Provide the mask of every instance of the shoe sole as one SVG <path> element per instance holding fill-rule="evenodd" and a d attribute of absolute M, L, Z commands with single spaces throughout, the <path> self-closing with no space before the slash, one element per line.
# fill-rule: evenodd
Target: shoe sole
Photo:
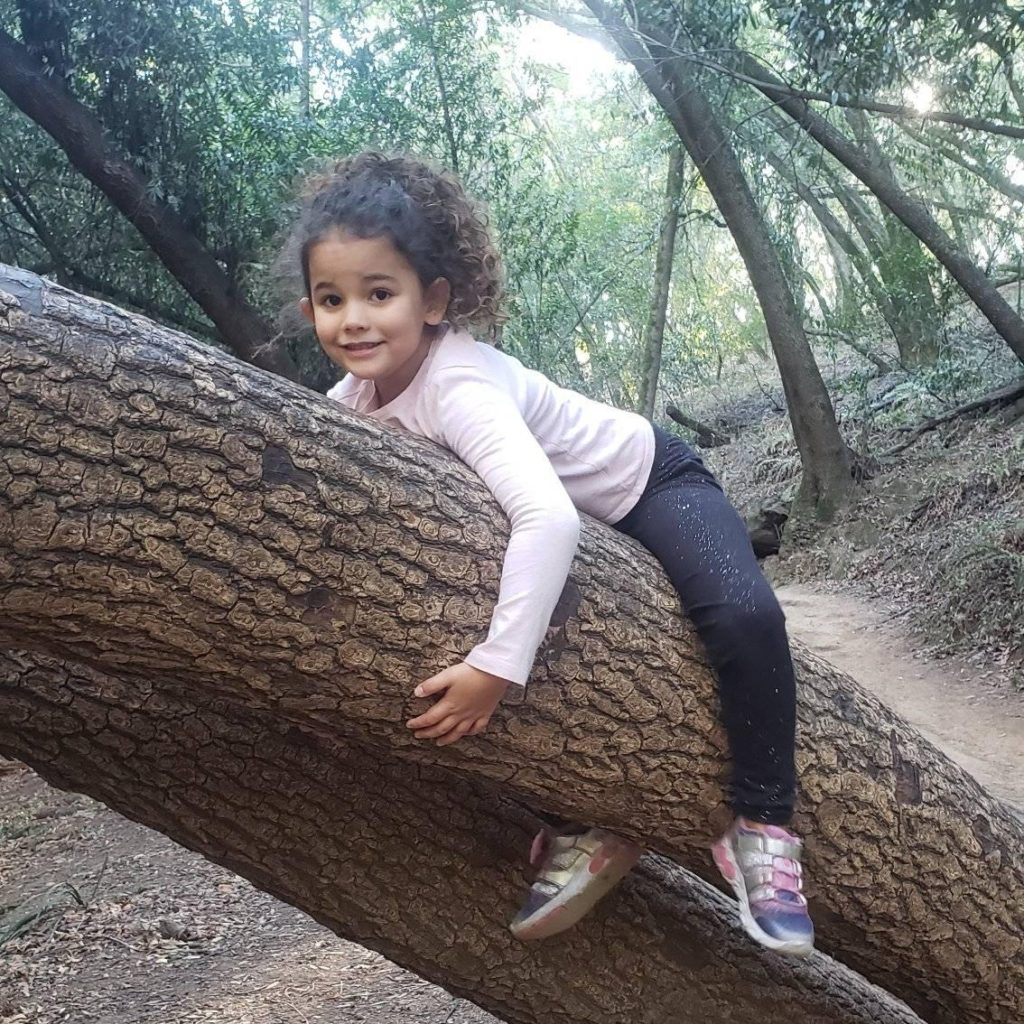
<path fill-rule="evenodd" d="M 642 854 L 642 849 L 623 840 L 605 842 L 592 859 L 587 869 L 571 880 L 559 894 L 528 918 L 510 926 L 511 933 L 518 939 L 525 941 L 544 939 L 566 930 L 574 925 L 633 868 Z"/>
<path fill-rule="evenodd" d="M 782 954 L 800 957 L 807 957 L 814 951 L 813 940 L 786 940 L 773 937 L 758 925 L 751 912 L 744 879 L 728 842 L 721 841 L 714 844 L 712 848 L 713 859 L 723 877 L 732 887 L 737 897 L 742 925 L 748 936 L 767 948 Z"/>

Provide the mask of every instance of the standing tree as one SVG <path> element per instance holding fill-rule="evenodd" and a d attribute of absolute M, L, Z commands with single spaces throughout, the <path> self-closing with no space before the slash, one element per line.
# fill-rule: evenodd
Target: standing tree
<path fill-rule="evenodd" d="M 839 431 L 832 405 L 804 331 L 803 324 L 760 209 L 756 204 L 728 136 L 684 58 L 654 42 L 641 22 L 635 32 L 605 0 L 587 0 L 587 4 L 618 48 L 630 60 L 663 109 L 709 188 L 735 241 L 757 295 L 779 369 L 803 472 L 792 518 L 799 522 L 810 513 L 826 522 L 848 501 L 852 487 L 848 450 Z"/>
<path fill-rule="evenodd" d="M 271 326 L 244 298 L 238 286 L 168 203 L 156 197 L 144 176 L 109 143 L 102 123 L 63 88 L 63 81 L 47 73 L 47 69 L 26 47 L 0 29 L 0 87 L 13 103 L 54 138 L 74 165 L 104 193 L 145 238 L 163 263 L 215 325 L 225 343 L 242 358 L 296 380 L 299 371 L 283 345 L 270 343 L 273 333 Z"/>
<path fill-rule="evenodd" d="M 935 256 L 967 293 L 1018 358 L 1024 363 L 1024 321 L 1005 300 L 994 283 L 990 281 L 969 255 L 960 250 L 931 215 L 924 203 L 906 193 L 899 185 L 888 163 L 881 165 L 865 156 L 848 137 L 811 109 L 808 101 L 796 95 L 761 63 L 748 54 L 737 53 L 729 57 L 730 65 L 741 72 L 768 98 L 775 103 L 863 183 Z"/>
<path fill-rule="evenodd" d="M 638 411 L 649 419 L 653 418 L 662 357 L 662 349 L 672 276 L 676 233 L 679 221 L 679 210 L 684 182 L 685 150 L 679 143 L 670 149 L 667 176 L 649 314 L 645 331 L 640 396 Z"/>

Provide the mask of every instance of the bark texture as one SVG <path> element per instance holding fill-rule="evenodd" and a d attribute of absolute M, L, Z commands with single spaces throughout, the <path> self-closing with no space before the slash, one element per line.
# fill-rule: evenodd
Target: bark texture
<path fill-rule="evenodd" d="M 707 844 L 729 815 L 723 801 L 724 748 L 712 678 L 660 568 L 634 542 L 588 520 L 570 579 L 525 698 L 508 701 L 486 735 L 440 750 L 414 741 L 402 724 L 422 703 L 409 698 L 413 684 L 467 652 L 487 631 L 508 531 L 483 484 L 438 447 L 385 428 L 169 330 L 26 275 L 4 270 L 0 306 L 0 646 L 13 653 L 0 697 L 0 748 L 182 840 L 350 934 L 512 1020 L 697 1021 L 717 1001 L 741 1021 L 748 983 L 733 973 L 701 1004 L 699 963 L 692 978 L 672 957 L 681 939 L 640 904 L 614 903 L 594 927 L 629 928 L 534 949 L 502 944 L 520 873 L 511 871 L 529 829 L 487 831 L 520 804 L 617 829 L 691 869 L 708 872 Z M 1006 808 L 852 681 L 797 648 L 802 795 L 796 825 L 807 840 L 809 889 L 821 947 L 905 1000 L 928 1024 L 1018 1024 L 1024 994 L 1024 829 Z M 613 971 L 613 982 L 594 982 L 605 1017 L 570 1001 L 549 1007 L 573 972 L 554 965 L 544 997 L 535 996 L 540 960 L 576 955 L 584 975 Z M 443 943 L 448 928 L 479 957 L 456 975 Z M 449 849 L 451 870 L 428 867 L 420 850 Z M 657 970 L 635 951 L 658 947 L 672 963 Z M 382 919 L 372 927 L 358 916 L 379 895 Z M 403 919 L 395 894 L 409 894 L 418 918 Z M 493 837 L 515 835 L 496 869 Z M 761 972 L 777 963 L 745 947 Z M 667 913 L 675 913 L 672 892 L 658 889 Z M 59 673 L 85 679 L 81 696 Z M 705 937 L 705 956 L 726 948 Z M 855 1020 L 828 1012 L 802 1019 Z"/>
<path fill-rule="evenodd" d="M 411 769 L 377 747 L 339 740 L 323 729 L 306 730 L 172 681 L 107 674 L 35 654 L 0 652 L 0 748 L 10 749 L 60 786 L 85 790 L 126 814 L 225 865 L 349 939 L 359 942 L 514 1024 L 698 1024 L 725 1019 L 742 1024 L 922 1024 L 907 1007 L 823 955 L 795 962 L 759 954 L 734 926 L 734 908 L 719 892 L 662 858 L 647 857 L 631 878 L 571 936 L 539 944 L 518 944 L 505 929 L 528 883 L 522 857 L 540 820 L 494 785 L 431 764 Z"/>

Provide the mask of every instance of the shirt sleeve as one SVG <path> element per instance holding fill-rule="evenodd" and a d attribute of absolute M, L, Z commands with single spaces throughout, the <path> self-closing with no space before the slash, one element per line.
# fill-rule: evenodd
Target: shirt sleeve
<path fill-rule="evenodd" d="M 580 528 L 579 514 L 543 450 L 531 432 L 512 397 L 470 369 L 462 373 L 453 369 L 435 380 L 439 432 L 444 443 L 481 478 L 509 518 L 511 532 L 503 564 L 498 597 L 486 640 L 472 650 L 465 660 L 475 667 L 524 686 L 568 574 L 578 543 Z"/>

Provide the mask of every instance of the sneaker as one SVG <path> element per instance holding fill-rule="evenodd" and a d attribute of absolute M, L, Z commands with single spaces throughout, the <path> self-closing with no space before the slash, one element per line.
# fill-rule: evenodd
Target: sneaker
<path fill-rule="evenodd" d="M 510 925 L 511 932 L 521 940 L 542 939 L 566 930 L 578 921 L 631 870 L 643 852 L 642 848 L 604 829 L 593 828 L 581 833 L 571 834 L 543 831 L 535 838 L 531 850 L 530 862 L 539 872 L 523 906 Z"/>
<path fill-rule="evenodd" d="M 738 899 L 742 923 L 748 935 L 769 949 L 786 954 L 805 956 L 812 952 L 814 939 L 813 925 L 808 914 L 806 898 L 802 895 L 801 840 L 780 826 L 747 827 L 740 818 L 712 847 L 714 860 L 722 875 L 732 886 Z"/>

